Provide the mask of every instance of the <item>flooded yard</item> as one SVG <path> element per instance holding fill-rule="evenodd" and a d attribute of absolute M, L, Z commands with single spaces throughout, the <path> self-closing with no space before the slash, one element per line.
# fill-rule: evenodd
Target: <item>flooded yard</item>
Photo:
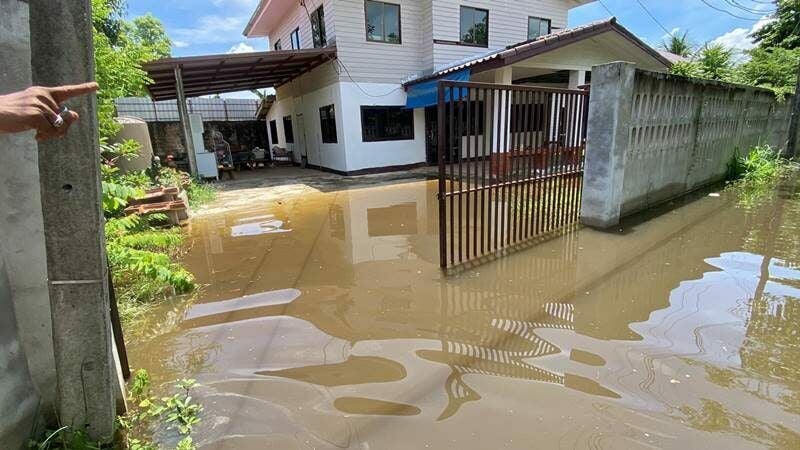
<path fill-rule="evenodd" d="M 446 276 L 439 270 L 436 182 L 410 179 L 392 184 L 302 184 L 229 190 L 192 221 L 186 265 L 204 286 L 196 303 L 159 311 L 152 319 L 153 336 L 137 339 L 130 350 L 133 367 L 145 367 L 159 383 L 190 376 L 202 383 L 195 394 L 205 409 L 194 440 L 202 449 L 410 449 L 651 448 L 800 448 L 800 196 L 792 183 L 759 200 L 743 199 L 735 194 L 709 192 L 628 221 L 613 232 L 573 229 L 505 257 Z"/>

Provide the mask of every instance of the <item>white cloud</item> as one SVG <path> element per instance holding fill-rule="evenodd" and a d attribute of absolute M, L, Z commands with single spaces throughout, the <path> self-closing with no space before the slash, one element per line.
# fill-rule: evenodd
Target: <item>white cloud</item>
<path fill-rule="evenodd" d="M 189 43 L 184 41 L 176 40 L 177 41 L 173 41 L 173 46 L 177 48 L 184 48 L 189 46 L 190 45 Z"/>
<path fill-rule="evenodd" d="M 772 20 L 772 19 L 764 17 L 753 25 L 750 29 L 744 28 L 736 28 L 710 41 L 710 44 L 720 44 L 728 48 L 734 49 L 737 52 L 742 52 L 754 48 L 755 44 L 750 36 L 751 34 L 760 29 Z"/>
<path fill-rule="evenodd" d="M 190 28 L 176 28 L 170 31 L 170 36 L 176 41 L 188 42 L 193 45 L 202 44 L 213 44 L 226 43 L 240 39 L 243 31 L 249 19 L 249 15 L 224 16 L 212 15 L 201 16 L 197 21 L 196 25 Z"/>
<path fill-rule="evenodd" d="M 247 53 L 256 52 L 255 48 L 251 46 L 244 42 L 240 42 L 229 49 L 227 53 L 230 54 Z"/>

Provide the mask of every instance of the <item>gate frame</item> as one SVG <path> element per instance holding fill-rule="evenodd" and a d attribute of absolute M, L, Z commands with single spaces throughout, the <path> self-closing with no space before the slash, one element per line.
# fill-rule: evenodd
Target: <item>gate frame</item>
<path fill-rule="evenodd" d="M 461 100 L 462 95 L 459 90 L 459 100 L 452 100 L 454 88 L 467 88 L 467 105 L 469 105 L 472 89 L 479 89 L 499 91 L 533 92 L 551 94 L 547 99 L 547 105 L 552 106 L 552 94 L 563 94 L 583 97 L 581 102 L 577 102 L 572 106 L 581 108 L 580 120 L 582 124 L 580 131 L 573 136 L 579 139 L 577 148 L 580 152 L 580 169 L 571 173 L 561 172 L 540 178 L 545 179 L 555 176 L 582 174 L 584 169 L 589 107 L 589 90 L 578 90 L 507 84 L 446 80 L 440 80 L 437 84 L 437 146 L 438 174 L 439 246 L 440 266 L 443 270 L 448 268 L 447 247 L 447 219 L 445 150 L 447 139 L 445 131 L 446 104 Z M 580 201 L 577 202 L 577 210 L 570 222 L 564 224 L 559 228 L 579 222 L 580 213 Z M 483 158 L 490 157 L 494 152 L 491 130 L 484 130 L 484 134 L 489 132 L 488 153 Z M 545 123 L 545 136 L 551 134 L 550 119 L 550 108 L 545 108 L 547 114 Z M 511 246 L 510 240 L 506 245 L 500 244 L 494 251 L 482 252 L 484 257 Z M 517 244 L 557 230 L 557 227 L 513 243 Z M 504 146 L 510 149 L 507 153 L 514 153 L 514 138 L 507 138 Z M 507 129 L 511 127 L 511 113 L 499 122 L 505 123 Z M 453 262 L 454 267 L 471 261 L 468 254 L 466 261 L 460 258 L 458 263 Z M 463 156 L 463 148 L 459 142 L 459 162 Z M 577 189 L 579 197 L 582 190 L 582 183 L 578 183 Z M 445 93 L 450 88 L 451 98 L 447 101 Z M 514 103 L 510 93 L 506 98 L 506 102 Z M 495 115 L 495 105 L 491 105 L 490 114 Z M 556 150 L 564 151 L 567 146 L 557 146 Z M 526 182 L 536 182 L 536 175 Z M 501 97 L 492 96 L 492 102 Z M 572 122 L 573 134 L 576 123 Z M 472 107 L 468 107 L 468 118 Z M 494 128 L 494 119 L 492 119 L 492 128 Z M 574 118 L 568 115 L 567 120 Z M 488 116 L 484 115 L 484 122 Z"/>

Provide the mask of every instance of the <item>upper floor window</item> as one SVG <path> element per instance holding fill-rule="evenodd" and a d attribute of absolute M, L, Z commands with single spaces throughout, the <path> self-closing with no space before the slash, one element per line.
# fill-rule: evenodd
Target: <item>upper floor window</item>
<path fill-rule="evenodd" d="M 414 123 L 413 110 L 398 106 L 361 106 L 362 130 L 362 137 L 364 142 L 390 141 L 393 140 L 414 140 Z"/>
<path fill-rule="evenodd" d="M 329 105 L 319 108 L 322 143 L 338 143 L 337 136 L 335 113 L 335 109 L 334 105 Z"/>
<path fill-rule="evenodd" d="M 538 37 L 546 35 L 551 32 L 551 22 L 549 19 L 545 19 L 536 17 L 528 17 L 528 40 L 539 38 Z"/>
<path fill-rule="evenodd" d="M 370 0 L 365 0 L 366 18 L 366 33 L 368 41 L 401 44 L 400 5 Z"/>
<path fill-rule="evenodd" d="M 274 50 L 276 50 L 277 51 L 282 49 L 282 44 L 280 39 L 276 41 L 274 45 Z"/>
<path fill-rule="evenodd" d="M 488 47 L 489 22 L 489 12 L 486 10 L 463 6 L 460 9 L 460 42 L 465 44 Z"/>
<path fill-rule="evenodd" d="M 327 46 L 323 7 L 321 6 L 312 12 L 310 17 L 311 23 L 313 43 L 314 48 L 319 48 Z"/>
<path fill-rule="evenodd" d="M 292 49 L 300 49 L 300 45 L 299 28 L 296 28 L 291 34 L 290 36 L 291 46 Z"/>

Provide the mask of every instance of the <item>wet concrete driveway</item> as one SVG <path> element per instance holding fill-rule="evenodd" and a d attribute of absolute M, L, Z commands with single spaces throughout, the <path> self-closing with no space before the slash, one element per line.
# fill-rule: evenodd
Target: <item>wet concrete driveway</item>
<path fill-rule="evenodd" d="M 153 322 L 169 322 L 156 337 L 141 340 L 131 349 L 134 366 L 147 368 L 158 381 L 194 376 L 203 385 L 196 394 L 206 411 L 194 439 L 203 449 L 422 449 L 643 448 L 800 448 L 800 236 L 800 202 L 791 188 L 749 204 L 730 194 L 706 196 L 631 221 L 613 233 L 575 229 L 528 249 L 444 278 L 438 267 L 435 182 L 410 180 L 399 184 L 339 187 L 298 184 L 229 191 L 191 223 L 191 249 L 184 263 L 206 287 L 194 305 L 160 312 Z"/>

